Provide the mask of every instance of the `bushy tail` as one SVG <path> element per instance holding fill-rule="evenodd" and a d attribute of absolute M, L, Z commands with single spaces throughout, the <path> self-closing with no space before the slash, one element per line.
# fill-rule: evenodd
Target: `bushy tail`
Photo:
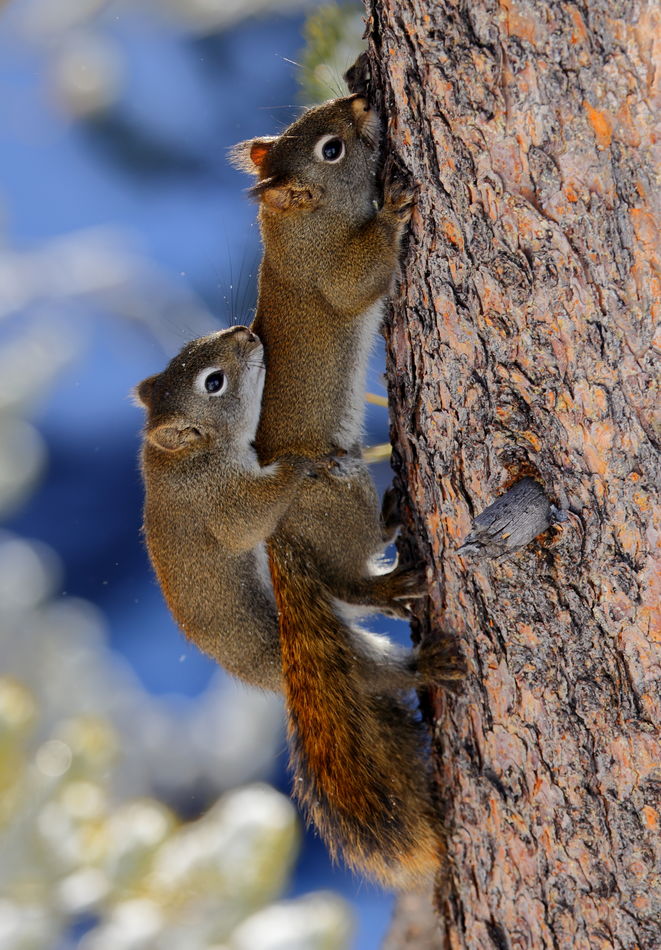
<path fill-rule="evenodd" d="M 290 541 L 280 537 L 269 544 L 274 589 L 280 617 L 280 634 L 294 795 L 308 819 L 318 830 L 334 859 L 341 853 L 348 865 L 392 887 L 407 887 L 429 877 L 438 866 L 441 852 L 440 820 L 433 805 L 429 776 L 424 757 L 424 728 L 404 701 L 370 691 L 367 672 L 353 644 L 351 629 L 333 612 L 331 595 L 315 572 L 314 560 Z"/>

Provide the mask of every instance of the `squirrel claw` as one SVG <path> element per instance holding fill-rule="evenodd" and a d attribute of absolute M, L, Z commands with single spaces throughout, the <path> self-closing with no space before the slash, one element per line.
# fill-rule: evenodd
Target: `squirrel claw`
<path fill-rule="evenodd" d="M 371 82 L 371 70 L 369 60 L 365 50 L 358 57 L 352 66 L 345 72 L 343 77 L 347 85 L 350 94 L 358 94 L 364 96 L 369 100 L 369 94 Z"/>

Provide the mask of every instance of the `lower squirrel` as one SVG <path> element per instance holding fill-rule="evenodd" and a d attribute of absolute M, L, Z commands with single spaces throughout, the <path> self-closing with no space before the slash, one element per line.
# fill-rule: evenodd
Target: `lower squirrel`
<path fill-rule="evenodd" d="M 261 686 L 271 686 L 281 681 L 276 616 L 263 543 L 273 531 L 307 473 L 316 466 L 308 459 L 284 457 L 269 466 L 261 467 L 252 444 L 258 422 L 264 378 L 263 347 L 257 336 L 242 326 L 189 342 L 161 373 L 144 380 L 135 390 L 137 400 L 148 412 L 140 461 L 145 485 L 144 530 L 149 555 L 167 603 L 185 635 L 232 673 Z"/>
<path fill-rule="evenodd" d="M 289 454 L 266 466 L 259 465 L 254 446 L 264 382 L 263 346 L 255 333 L 239 326 L 188 343 L 163 372 L 147 378 L 135 390 L 137 400 L 147 411 L 141 460 L 145 489 L 144 530 L 148 551 L 168 606 L 186 636 L 230 672 L 252 685 L 277 691 L 283 687 L 277 614 L 268 567 L 265 543 L 309 478 L 346 478 L 330 474 L 345 461 L 328 455 L 315 460 Z M 370 667 L 370 682 L 382 690 L 421 686 L 433 676 L 427 657 L 415 649 L 401 648 L 371 633 L 355 630 L 354 647 Z"/>

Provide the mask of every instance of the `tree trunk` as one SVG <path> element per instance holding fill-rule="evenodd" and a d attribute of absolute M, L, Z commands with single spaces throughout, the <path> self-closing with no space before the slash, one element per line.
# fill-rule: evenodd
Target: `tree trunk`
<path fill-rule="evenodd" d="M 437 783 L 447 816 L 450 865 L 438 905 L 441 933 L 435 945 L 468 950 L 659 948 L 659 847 L 658 654 L 654 652 L 652 580 L 655 536 L 651 504 L 658 444 L 654 426 L 653 314 L 655 303 L 651 160 L 653 3 L 598 0 L 574 4 L 557 0 L 378 0 L 368 11 L 369 53 L 376 95 L 388 123 L 388 147 L 395 163 L 419 185 L 419 198 L 387 336 L 395 470 L 405 498 L 408 538 L 434 569 L 430 600 L 419 627 L 425 637 L 450 628 L 460 637 L 471 669 L 463 696 L 432 695 Z M 565 519 L 516 552 L 470 544 L 458 554 L 476 515 L 524 477 L 534 478 Z M 408 933 L 406 947 L 430 947 L 428 933 L 417 943 Z"/>

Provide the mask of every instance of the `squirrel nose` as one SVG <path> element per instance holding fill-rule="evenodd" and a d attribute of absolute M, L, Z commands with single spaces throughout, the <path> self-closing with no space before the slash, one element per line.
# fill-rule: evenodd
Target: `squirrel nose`
<path fill-rule="evenodd" d="M 255 334 L 246 327 L 234 327 L 234 334 L 240 341 L 249 342 L 260 342 L 256 334 Z"/>

